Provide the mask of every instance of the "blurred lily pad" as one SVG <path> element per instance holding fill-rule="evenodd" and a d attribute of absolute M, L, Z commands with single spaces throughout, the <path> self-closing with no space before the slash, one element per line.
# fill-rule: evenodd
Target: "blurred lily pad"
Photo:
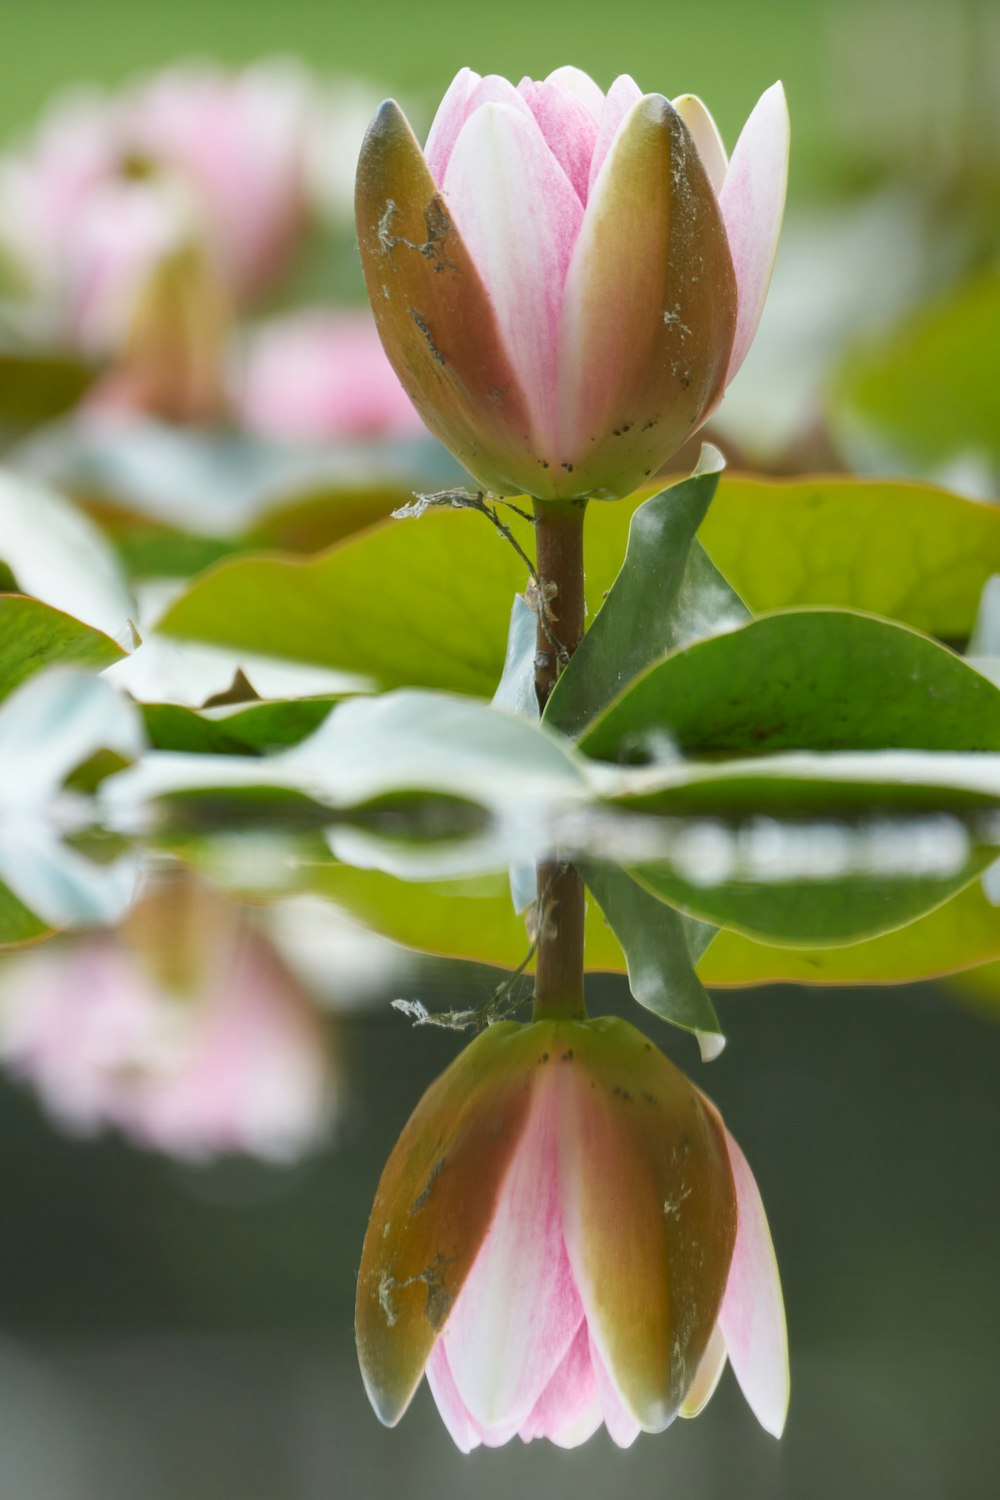
<path fill-rule="evenodd" d="M 60 663 L 97 671 L 124 657 L 123 648 L 102 632 L 38 600 L 14 594 L 0 594 L 0 698 L 4 697 L 33 674 L 46 667 Z"/>
<path fill-rule="evenodd" d="M 801 480 L 771 480 L 725 474 L 698 535 L 716 565 L 756 614 L 787 607 L 824 606 L 852 608 L 884 616 L 948 640 L 964 640 L 972 631 L 977 600 L 989 575 L 1000 571 L 1000 511 L 939 488 L 915 482 L 823 476 Z"/>
<path fill-rule="evenodd" d="M 76 406 L 95 378 L 95 368 L 71 354 L 44 353 L 21 349 L 0 349 L 0 432 L 15 436 L 62 416 Z"/>
<path fill-rule="evenodd" d="M 850 611 L 812 609 L 774 613 L 741 628 L 667 655 L 626 688 L 583 737 L 580 745 L 587 755 L 606 760 L 654 761 L 674 752 L 691 756 L 725 752 L 809 749 L 832 751 L 906 749 L 980 751 L 1000 749 L 1000 690 L 952 652 L 906 627 Z"/>
<path fill-rule="evenodd" d="M 147 703 L 140 707 L 150 743 L 157 749 L 207 754 L 264 755 L 298 743 L 315 730 L 325 719 L 339 697 L 326 696 L 223 706 L 197 711 L 177 704 Z"/>
<path fill-rule="evenodd" d="M 1000 274 L 990 271 L 935 306 L 918 311 L 886 338 L 848 358 L 833 386 L 828 409 L 835 433 L 857 466 L 902 470 L 937 478 L 948 472 L 972 472 L 986 483 L 1000 477 L 1000 425 L 997 420 L 997 390 L 1000 385 Z"/>

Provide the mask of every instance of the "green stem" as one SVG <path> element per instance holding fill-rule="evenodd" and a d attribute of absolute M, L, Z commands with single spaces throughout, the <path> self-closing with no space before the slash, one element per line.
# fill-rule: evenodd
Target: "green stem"
<path fill-rule="evenodd" d="M 535 685 L 540 709 L 544 709 L 558 675 L 579 644 L 584 633 L 586 613 L 584 587 L 583 531 L 586 499 L 567 501 L 534 501 L 537 583 L 538 583 Z"/>
<path fill-rule="evenodd" d="M 532 1019 L 579 1019 L 586 1016 L 584 996 L 584 940 L 585 896 L 582 878 L 573 864 L 555 863 L 539 863 L 537 875 L 539 933 L 536 954 L 536 976 Z"/>

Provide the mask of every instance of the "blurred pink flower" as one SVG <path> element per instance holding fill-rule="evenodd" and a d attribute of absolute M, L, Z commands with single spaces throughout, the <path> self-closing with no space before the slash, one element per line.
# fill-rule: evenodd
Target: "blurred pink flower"
<path fill-rule="evenodd" d="M 63 946 L 59 941 L 8 960 L 0 976 L 0 1057 L 11 1072 L 29 1082 L 54 1118 L 67 1129 L 88 1134 L 112 1125 L 139 1145 L 195 1161 L 226 1153 L 244 1153 L 275 1161 L 292 1160 L 320 1141 L 331 1114 L 331 1077 L 321 1027 L 297 986 L 263 938 L 205 892 L 209 926 L 193 932 L 188 921 L 174 928 L 158 895 L 147 898 L 121 934 L 96 934 Z M 149 949 L 171 943 L 174 955 Z"/>
<path fill-rule="evenodd" d="M 387 352 L 427 424 L 482 483 L 499 494 L 521 492 L 543 499 L 575 497 L 615 498 L 633 490 L 667 460 L 715 408 L 749 348 L 763 308 L 784 208 L 789 120 L 780 83 L 765 92 L 744 127 L 730 162 L 708 109 L 694 96 L 645 95 L 628 75 L 617 78 L 605 95 L 586 73 L 564 66 L 541 82 L 459 72 L 441 103 L 423 153 L 398 105 L 388 100 L 372 120 L 359 160 L 356 202 L 359 240 L 369 295 Z"/>
<path fill-rule="evenodd" d="M 425 1095 L 405 1128 L 382 1175 L 366 1237 L 358 1283 L 356 1325 L 361 1369 L 376 1413 L 390 1426 L 400 1420 L 424 1372 L 449 1433 L 461 1450 L 544 1437 L 565 1448 L 582 1443 L 603 1423 L 619 1447 L 702 1410 L 729 1360 L 751 1407 L 766 1430 L 780 1436 L 788 1402 L 787 1344 L 780 1282 L 763 1206 L 750 1168 L 712 1105 L 634 1027 L 606 1017 L 592 1022 L 497 1023 L 470 1045 Z"/>
<path fill-rule="evenodd" d="M 264 292 L 283 272 L 305 225 L 312 97 L 305 75 L 292 64 L 264 63 L 234 73 L 194 65 L 167 70 L 112 96 L 84 95 L 56 105 L 28 141 L 0 161 L 0 247 L 44 306 L 61 308 L 68 334 L 96 353 L 113 350 L 126 329 L 130 295 L 164 250 L 196 235 L 216 262 L 229 296 L 242 303 Z"/>
<path fill-rule="evenodd" d="M 425 428 L 385 355 L 370 313 L 306 310 L 268 324 L 248 335 L 243 363 L 235 382 L 235 408 L 243 424 L 251 430 L 279 439 L 307 441 L 312 440 L 420 435 Z"/>

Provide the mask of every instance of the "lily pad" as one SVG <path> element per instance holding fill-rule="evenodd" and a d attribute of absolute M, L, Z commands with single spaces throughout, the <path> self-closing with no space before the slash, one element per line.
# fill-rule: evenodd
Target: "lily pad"
<path fill-rule="evenodd" d="M 902 984 L 937 978 L 1000 960 L 1000 922 L 996 908 L 987 900 L 981 881 L 974 881 L 941 905 L 909 924 L 861 941 L 833 947 L 791 947 L 766 943 L 735 931 L 721 931 L 698 964 L 698 973 L 705 984 L 713 986 L 752 986 L 769 983 L 790 983 L 833 986 Z"/>
<path fill-rule="evenodd" d="M 715 492 L 723 460 L 714 448 L 706 448 L 696 474 L 640 505 L 632 515 L 625 560 L 603 607 L 554 687 L 545 711 L 545 722 L 569 735 L 578 736 L 626 684 L 664 654 L 746 622 L 748 614 L 746 607 L 711 562 L 695 537 Z"/>
<path fill-rule="evenodd" d="M 1000 511 L 939 488 L 916 482 L 829 476 L 780 481 L 725 474 L 698 536 L 712 559 L 755 614 L 791 607 L 819 606 L 852 608 L 888 617 L 947 640 L 967 639 L 974 624 L 976 602 L 990 573 L 1000 572 Z"/>
<path fill-rule="evenodd" d="M 37 671 L 58 663 L 98 671 L 125 657 L 122 647 L 102 632 L 39 600 L 15 594 L 0 594 L 0 700 Z"/>
<path fill-rule="evenodd" d="M 946 648 L 903 626 L 851 611 L 813 610 L 779 612 L 666 656 L 626 689 L 584 735 L 581 748 L 596 759 L 652 761 L 674 750 L 683 755 L 811 749 L 828 751 L 908 748 L 944 751 L 994 751 L 1000 749 L 1000 690 Z"/>

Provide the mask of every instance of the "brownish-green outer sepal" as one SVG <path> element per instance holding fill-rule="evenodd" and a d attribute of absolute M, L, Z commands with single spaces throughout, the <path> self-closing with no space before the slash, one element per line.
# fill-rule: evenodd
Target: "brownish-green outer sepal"
<path fill-rule="evenodd" d="M 688 1392 L 711 1335 L 723 1298 L 736 1237 L 737 1200 L 723 1129 L 689 1080 L 635 1028 L 617 1018 L 601 1018 L 582 1025 L 566 1025 L 560 1066 L 577 1077 L 564 1096 L 560 1181 L 565 1237 L 592 1334 L 626 1404 L 644 1431 L 659 1431 L 673 1419 Z"/>
<path fill-rule="evenodd" d="M 420 147 L 400 107 L 392 99 L 382 104 L 368 129 L 359 158 L 355 200 L 359 246 L 368 293 L 384 348 L 403 385 L 428 427 L 489 490 L 498 493 L 520 493 L 524 486 L 512 476 L 523 466 L 532 441 L 526 401 L 502 341 L 489 295 L 427 167 Z"/>
<path fill-rule="evenodd" d="M 393 1150 L 379 1183 L 362 1254 L 356 1296 L 356 1335 L 361 1371 L 374 1408 L 385 1425 L 395 1425 L 404 1413 L 421 1378 L 428 1357 L 473 1264 L 491 1222 L 496 1200 L 526 1122 L 536 1073 L 537 1030 L 508 1022 L 495 1024 L 470 1044 L 422 1097 Z"/>
<path fill-rule="evenodd" d="M 616 499 L 636 489 L 679 449 L 722 397 L 736 327 L 737 285 L 726 232 L 715 195 L 687 129 L 672 105 L 659 95 L 648 95 L 633 108 L 595 184 L 564 292 L 561 363 L 561 432 L 563 444 L 576 460 L 571 478 L 575 493 Z"/>

